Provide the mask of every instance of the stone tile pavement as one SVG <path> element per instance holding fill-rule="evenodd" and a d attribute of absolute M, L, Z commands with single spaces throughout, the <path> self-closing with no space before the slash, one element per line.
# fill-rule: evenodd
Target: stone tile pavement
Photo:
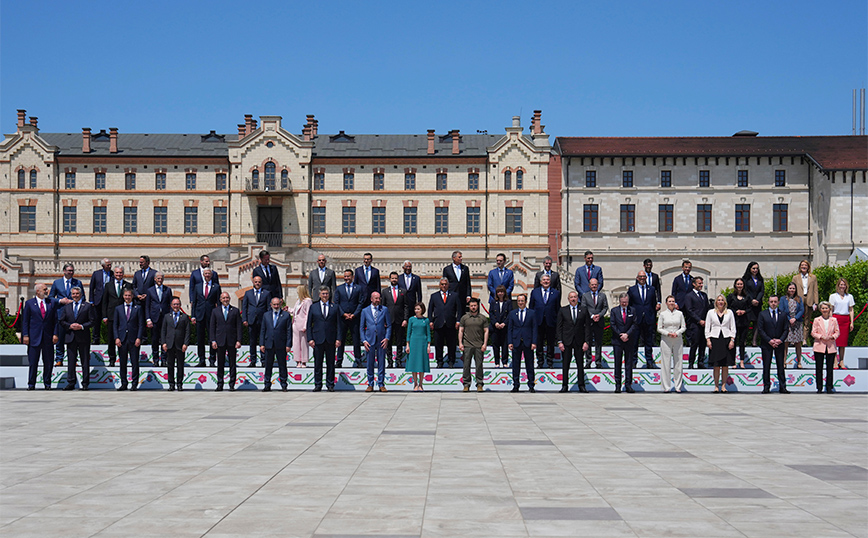
<path fill-rule="evenodd" d="M 587 536 L 766 537 L 779 536 L 868 536 L 868 395 L 747 395 L 416 393 L 205 392 L 5 391 L 0 392 L 0 535 L 14 537 L 283 536 L 324 537 Z"/>

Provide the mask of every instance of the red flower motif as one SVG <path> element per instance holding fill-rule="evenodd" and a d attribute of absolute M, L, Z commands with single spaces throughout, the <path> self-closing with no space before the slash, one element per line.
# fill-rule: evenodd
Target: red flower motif
<path fill-rule="evenodd" d="M 561 374 L 557 374 L 555 377 L 557 380 L 562 381 L 563 379 L 563 375 Z"/>
<path fill-rule="evenodd" d="M 853 386 L 851 385 L 855 384 L 856 380 L 852 375 L 848 375 L 843 379 L 844 383 L 848 386 Z"/>
<path fill-rule="evenodd" d="M 203 374 L 204 375 L 200 375 L 198 379 L 200 383 L 204 383 L 207 381 L 207 377 Z"/>
<path fill-rule="evenodd" d="M 728 385 L 732 385 L 733 383 L 733 378 L 730 376 L 728 376 L 726 380 L 726 384 Z"/>
<path fill-rule="evenodd" d="M 697 381 L 697 377 L 695 374 L 693 375 L 688 376 L 688 380 L 692 382 L 696 382 Z"/>
<path fill-rule="evenodd" d="M 595 382 L 595 384 L 600 382 L 601 378 L 597 375 L 596 375 L 591 378 L 591 380 L 594 384 Z"/>
<path fill-rule="evenodd" d="M 433 375 L 429 374 L 428 374 L 424 376 L 424 380 L 427 382 L 431 382 L 433 379 Z"/>

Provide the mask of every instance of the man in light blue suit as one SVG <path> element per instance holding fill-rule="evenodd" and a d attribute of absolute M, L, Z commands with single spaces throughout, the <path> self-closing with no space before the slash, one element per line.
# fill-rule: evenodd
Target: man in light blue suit
<path fill-rule="evenodd" d="M 602 269 L 594 264 L 594 253 L 589 250 L 584 253 L 585 264 L 581 266 L 576 270 L 574 283 L 577 290 L 581 295 L 591 291 L 590 284 L 590 279 L 596 279 L 598 284 L 598 290 L 602 290 L 604 285 Z"/>
<path fill-rule="evenodd" d="M 361 332 L 364 346 L 367 353 L 367 363 L 368 385 L 366 392 L 372 392 L 374 388 L 374 366 L 376 362 L 378 372 L 377 383 L 381 392 L 388 392 L 384 385 L 385 377 L 385 354 L 391 335 L 391 317 L 387 309 L 381 306 L 381 298 L 379 292 L 373 292 L 370 297 L 371 305 L 363 309 L 361 315 Z"/>
<path fill-rule="evenodd" d="M 506 299 L 511 301 L 511 294 L 514 288 L 514 274 L 512 270 L 505 268 L 506 258 L 505 254 L 499 253 L 496 257 L 496 261 L 497 267 L 489 272 L 487 282 L 487 286 L 489 293 L 489 304 L 495 302 L 496 288 L 502 284 L 506 289 Z"/>
<path fill-rule="evenodd" d="M 67 304 L 72 303 L 71 294 L 71 289 L 75 287 L 83 288 L 81 281 L 74 277 L 74 267 L 70 262 L 63 265 L 63 277 L 56 279 L 53 283 L 48 295 L 49 299 L 58 302 L 58 310 Z M 63 326 L 58 325 L 58 342 L 56 343 L 55 358 L 55 366 L 62 366 L 62 363 L 65 351 L 65 336 L 66 332 Z"/>

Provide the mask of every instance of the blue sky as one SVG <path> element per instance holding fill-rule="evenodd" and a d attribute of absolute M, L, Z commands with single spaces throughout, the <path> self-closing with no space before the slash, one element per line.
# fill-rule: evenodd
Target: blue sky
<path fill-rule="evenodd" d="M 868 72 L 868 4 L 865 0 L 801 1 L 512 2 L 416 2 L 166 1 L 6 1 L 0 6 L 0 126 L 5 133 L 14 131 L 16 108 L 26 108 L 44 131 L 65 132 L 116 127 L 122 132 L 235 132 L 245 113 L 283 116 L 286 128 L 299 133 L 306 114 L 316 114 L 322 133 L 424 133 L 425 129 L 502 132 L 516 114 L 527 127 L 533 109 L 542 109 L 546 131 L 555 136 L 725 136 L 746 128 L 764 135 L 810 135 L 851 134 L 852 89 L 866 87 Z"/>

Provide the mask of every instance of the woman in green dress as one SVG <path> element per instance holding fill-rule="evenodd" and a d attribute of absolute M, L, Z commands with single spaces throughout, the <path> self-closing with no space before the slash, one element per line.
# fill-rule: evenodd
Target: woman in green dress
<path fill-rule="evenodd" d="M 422 391 L 423 374 L 430 372 L 429 344 L 430 338 L 430 328 L 428 319 L 424 317 L 425 305 L 418 301 L 414 307 L 415 316 L 408 320 L 406 353 L 408 358 L 406 362 L 405 371 L 412 373 L 414 384 L 414 391 Z"/>

